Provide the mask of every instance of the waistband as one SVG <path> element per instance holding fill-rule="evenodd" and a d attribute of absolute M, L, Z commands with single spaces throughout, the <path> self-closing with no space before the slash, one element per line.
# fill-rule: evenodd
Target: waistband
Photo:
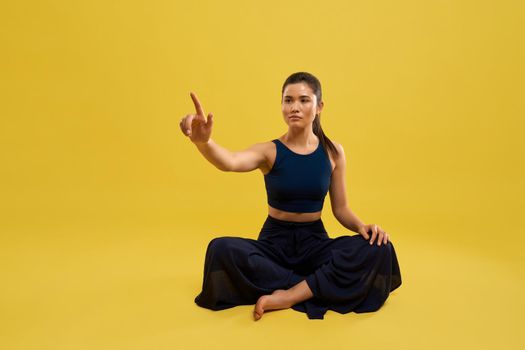
<path fill-rule="evenodd" d="M 266 221 L 267 221 L 280 225 L 288 227 L 302 227 L 316 225 L 322 224 L 322 219 L 320 218 L 316 220 L 312 221 L 303 222 L 289 221 L 281 220 L 268 215 Z"/>

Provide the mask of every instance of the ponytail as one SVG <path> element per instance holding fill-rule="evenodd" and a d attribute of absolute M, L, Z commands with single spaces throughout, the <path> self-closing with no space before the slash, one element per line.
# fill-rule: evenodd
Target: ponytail
<path fill-rule="evenodd" d="M 334 156 L 339 154 L 339 153 L 337 149 L 331 140 L 325 135 L 323 130 L 322 129 L 320 119 L 320 114 L 317 114 L 314 120 L 313 125 L 313 132 L 319 139 L 319 140 L 323 147 L 324 152 L 328 155 L 328 151 L 329 152 Z"/>

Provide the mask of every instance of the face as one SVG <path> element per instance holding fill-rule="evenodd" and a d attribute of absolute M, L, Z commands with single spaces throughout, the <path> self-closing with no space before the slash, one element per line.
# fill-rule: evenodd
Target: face
<path fill-rule="evenodd" d="M 308 84 L 301 82 L 299 83 L 289 84 L 285 87 L 282 98 L 282 112 L 285 121 L 289 127 L 299 127 L 303 128 L 313 123 L 316 114 L 321 112 L 323 104 L 322 102 L 318 105 L 316 96 Z"/>

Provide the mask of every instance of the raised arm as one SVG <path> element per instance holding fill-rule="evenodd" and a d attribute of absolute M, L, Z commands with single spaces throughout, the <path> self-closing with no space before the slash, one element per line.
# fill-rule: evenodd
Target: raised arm
<path fill-rule="evenodd" d="M 213 116 L 210 112 L 206 119 L 201 104 L 196 95 L 192 92 L 190 95 L 195 106 L 196 113 L 186 115 L 180 122 L 181 131 L 192 141 L 203 156 L 218 169 L 223 171 L 246 172 L 265 167 L 266 165 L 265 144 L 256 144 L 243 151 L 232 152 L 214 142 L 211 138 L 211 134 L 213 123 Z"/>

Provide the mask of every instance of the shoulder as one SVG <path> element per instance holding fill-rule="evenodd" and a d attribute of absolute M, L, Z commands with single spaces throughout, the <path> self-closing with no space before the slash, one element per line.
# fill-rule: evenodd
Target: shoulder
<path fill-rule="evenodd" d="M 338 152 L 339 155 L 344 155 L 344 150 L 343 146 L 339 142 L 333 141 L 332 142 L 336 148 Z"/>
<path fill-rule="evenodd" d="M 345 151 L 342 145 L 338 142 L 332 140 L 332 142 L 335 147 L 337 151 L 337 154 L 330 152 L 330 158 L 335 168 L 339 166 L 340 167 L 344 167 L 346 160 L 345 155 Z"/>
<path fill-rule="evenodd" d="M 274 143 L 272 142 L 274 141 L 264 141 L 266 142 L 262 142 L 256 143 L 249 147 L 249 149 L 254 151 L 259 152 L 266 154 L 268 152 L 270 152 L 276 148 Z"/>
<path fill-rule="evenodd" d="M 261 156 L 261 163 L 259 166 L 259 168 L 265 176 L 272 168 L 275 161 L 277 152 L 276 145 L 273 141 L 264 141 L 266 142 L 261 142 L 251 145 L 250 149 L 255 152 Z"/>
<path fill-rule="evenodd" d="M 274 142 L 270 141 L 267 141 L 263 142 L 259 142 L 252 145 L 246 150 L 256 154 L 260 157 L 261 161 L 263 159 L 267 162 L 273 162 L 273 160 L 276 156 L 276 146 Z"/>
<path fill-rule="evenodd" d="M 343 147 L 339 142 L 331 140 L 337 151 L 337 154 L 330 152 L 332 157 L 334 161 L 337 161 L 341 159 L 344 159 L 345 155 L 345 151 Z"/>

